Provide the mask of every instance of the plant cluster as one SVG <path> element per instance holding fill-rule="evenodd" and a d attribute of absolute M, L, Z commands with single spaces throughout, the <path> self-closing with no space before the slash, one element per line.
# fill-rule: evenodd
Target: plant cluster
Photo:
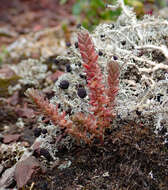
<path fill-rule="evenodd" d="M 117 103 L 116 109 L 118 114 L 122 120 L 135 120 L 138 122 L 148 126 L 155 126 L 157 129 L 168 128 L 167 116 L 168 110 L 167 111 L 168 101 L 168 82 L 167 78 L 168 70 L 167 62 L 168 58 L 168 24 L 167 20 L 148 15 L 146 15 L 141 19 L 137 19 L 135 14 L 131 8 L 126 6 L 125 5 L 123 0 L 118 0 L 117 5 L 109 5 L 108 7 L 113 10 L 118 7 L 122 7 L 122 13 L 119 17 L 116 23 L 108 24 L 100 24 L 95 30 L 93 34 L 93 39 L 96 43 L 97 49 L 101 50 L 106 60 L 111 59 L 115 57 L 122 68 L 120 78 L 120 90 L 117 99 Z M 101 62 L 102 65 L 106 66 Z"/>
<path fill-rule="evenodd" d="M 77 39 L 75 36 L 68 47 L 68 56 L 58 56 L 54 62 L 59 65 L 63 63 L 67 71 L 57 79 L 52 89 L 54 94 L 52 98 L 48 101 L 40 95 L 37 91 L 29 90 L 29 94 L 39 106 L 44 114 L 52 120 L 56 128 L 61 128 L 78 139 L 82 139 L 88 143 L 92 142 L 95 137 L 103 141 L 104 130 L 109 124 L 114 115 L 114 100 L 115 96 L 117 99 L 115 108 L 118 118 L 112 121 L 134 120 L 147 126 L 155 127 L 160 130 L 163 128 L 167 128 L 168 124 L 166 119 L 167 115 L 167 110 L 168 98 L 167 100 L 168 84 L 167 75 L 168 71 L 167 62 L 168 56 L 167 51 L 168 41 L 168 22 L 163 19 L 146 16 L 141 20 L 137 20 L 136 16 L 132 9 L 126 6 L 122 0 L 118 0 L 116 5 L 109 5 L 108 8 L 113 9 L 122 8 L 122 13 L 115 24 L 113 23 L 99 25 L 92 34 L 92 41 L 87 31 L 81 28 Z M 118 80 L 118 66 L 122 68 L 120 72 L 120 83 Z M 120 90 L 117 97 L 116 96 L 118 85 Z M 93 48 L 93 41 L 95 45 Z"/>
<path fill-rule="evenodd" d="M 35 103 L 46 116 L 52 121 L 54 125 L 58 125 L 60 128 L 64 129 L 66 133 L 72 135 L 78 140 L 83 140 L 87 143 L 91 143 L 95 137 L 99 139 L 102 143 L 105 128 L 109 127 L 110 122 L 114 116 L 114 101 L 118 90 L 119 78 L 119 65 L 115 61 L 108 63 L 108 76 L 107 80 L 108 86 L 107 88 L 103 82 L 103 75 L 99 66 L 97 63 L 98 59 L 98 55 L 95 50 L 93 43 L 90 37 L 88 32 L 84 31 L 78 33 L 78 44 L 81 56 L 83 61 L 83 65 L 86 75 L 87 82 L 87 86 L 89 90 L 89 104 L 90 106 L 89 111 L 91 112 L 86 115 L 82 112 L 76 113 L 69 118 L 69 120 L 65 119 L 66 112 L 59 113 L 58 109 L 58 105 L 54 105 L 52 104 L 40 94 L 37 90 L 31 89 L 28 90 L 27 93 L 34 101 Z M 69 82 L 66 80 L 62 80 L 59 85 L 60 88 L 64 90 L 69 87 Z M 84 98 L 83 93 L 85 93 L 84 88 L 79 87 L 78 91 L 78 95 L 80 98 Z"/>
<path fill-rule="evenodd" d="M 116 0 L 109 1 L 95 0 L 85 0 L 87 1 L 77 0 L 72 9 L 72 13 L 77 16 L 78 16 L 78 18 L 84 27 L 90 30 L 92 30 L 103 20 L 116 20 L 119 15 L 120 15 L 121 11 L 120 9 L 112 10 L 114 11 L 106 9 L 106 4 L 109 3 L 116 3 Z M 139 0 L 125 0 L 126 1 L 124 2 L 130 6 L 134 7 L 134 8 L 136 12 L 139 16 L 144 14 L 144 8 L 143 3 Z"/>
<path fill-rule="evenodd" d="M 54 60 L 51 70 L 58 69 L 54 74 L 47 72 L 47 65 L 42 66 L 41 61 L 31 59 L 22 62 L 18 64 L 18 68 L 12 66 L 13 71 L 9 68 L 1 71 L 1 75 L 7 77 L 10 72 L 13 77 L 15 73 L 20 77 L 16 80 L 25 88 L 37 86 L 38 89 L 42 89 L 43 94 L 33 88 L 27 91 L 28 96 L 32 98 L 43 116 L 39 117 L 36 123 L 30 116 L 30 110 L 26 110 L 26 104 L 22 110 L 25 109 L 26 120 L 30 121 L 29 126 L 38 127 L 33 130 L 35 138 L 36 138 L 32 146 L 27 148 L 21 143 L 11 143 L 11 151 L 9 152 L 9 146 L 3 143 L 9 142 L 10 138 L 0 136 L 1 146 L 2 158 L 5 163 L 9 163 L 13 165 L 12 167 L 5 166 L 5 171 L 1 175 L 0 185 L 3 189 L 9 187 L 8 180 L 16 179 L 17 183 L 17 187 L 22 188 L 39 168 L 37 161 L 39 157 L 43 156 L 47 160 L 39 159 L 44 164 L 51 164 L 49 172 L 42 174 L 45 179 L 53 179 L 50 183 L 50 187 L 55 189 L 66 188 L 73 185 L 72 190 L 80 185 L 84 188 L 97 189 L 100 183 L 100 189 L 117 189 L 121 188 L 130 189 L 134 188 L 141 189 L 151 188 L 158 189 L 167 189 L 167 175 L 168 170 L 166 157 L 167 152 L 168 104 L 168 24 L 167 20 L 146 16 L 141 20 L 137 20 L 135 15 L 131 8 L 126 7 L 123 0 L 119 0 L 115 6 L 107 6 L 112 9 L 122 8 L 122 13 L 116 23 L 102 24 L 98 26 L 92 35 L 81 27 L 77 37 L 67 44 L 68 52 L 66 56 L 49 57 L 49 61 Z M 84 146 L 72 146 L 73 139 L 90 144 L 97 138 L 101 142 L 105 141 L 104 146 L 98 146 L 94 143 L 92 147 Z M 16 126 L 20 128 L 24 126 L 23 115 L 22 112 Z M 13 107 L 21 100 L 16 96 L 11 97 L 15 103 Z M 153 128 L 154 124 L 159 131 L 158 135 L 154 134 Z M 51 86 L 46 85 L 47 79 L 51 79 Z M 112 120 L 114 128 L 104 130 L 111 125 Z M 35 186 L 36 177 L 31 180 Z M 91 180 L 97 175 L 96 181 Z M 120 69 L 120 81 L 119 78 L 119 67 Z M 2 117 L 4 112 L 2 108 Z M 39 180 L 40 183 L 45 180 Z M 18 137 L 17 133 L 14 137 Z"/>

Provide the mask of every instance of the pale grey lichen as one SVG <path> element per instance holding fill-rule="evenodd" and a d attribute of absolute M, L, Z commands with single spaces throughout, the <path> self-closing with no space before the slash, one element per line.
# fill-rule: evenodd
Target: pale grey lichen
<path fill-rule="evenodd" d="M 41 133 L 41 135 L 37 138 L 36 139 L 34 144 L 36 144 L 36 142 L 40 142 L 40 148 L 44 148 L 47 149 L 50 154 L 54 160 L 56 160 L 58 159 L 57 154 L 59 150 L 58 151 L 58 147 L 64 147 L 68 150 L 70 150 L 74 142 L 74 138 L 73 140 L 70 136 L 66 136 L 62 135 L 62 132 L 59 126 L 55 126 L 52 122 L 49 124 L 45 124 L 45 126 L 42 120 L 42 117 L 39 117 L 38 122 L 38 128 L 45 129 L 47 129 L 47 133 L 45 134 Z"/>
<path fill-rule="evenodd" d="M 68 108 L 72 108 L 73 113 L 84 111 L 87 112 L 89 106 L 88 101 L 89 99 L 87 95 L 85 98 L 80 98 L 77 94 L 77 90 L 79 85 L 84 86 L 87 92 L 88 92 L 88 90 L 86 86 L 86 80 L 81 78 L 79 75 L 81 73 L 77 74 L 77 73 L 72 74 L 68 73 L 66 74 L 61 76 L 55 84 L 53 90 L 55 93 L 55 95 L 51 101 L 51 103 L 58 104 L 66 111 Z M 67 80 L 69 81 L 69 85 L 68 89 L 61 89 L 59 86 L 61 81 L 64 81 L 62 80 Z"/>
<path fill-rule="evenodd" d="M 95 44 L 97 48 L 102 50 L 106 55 L 104 63 L 104 67 L 106 67 L 106 60 L 113 59 L 113 56 L 117 56 L 118 62 L 121 66 L 120 84 L 120 88 L 118 96 L 116 109 L 121 118 L 121 119 L 132 120 L 137 120 L 143 118 L 143 121 L 147 124 L 153 122 L 157 129 L 159 125 L 162 127 L 159 121 L 165 120 L 164 126 L 168 128 L 168 122 L 166 119 L 168 116 L 167 103 L 168 105 L 168 82 L 166 78 L 168 71 L 168 21 L 163 19 L 147 15 L 141 20 L 137 20 L 132 10 L 123 4 L 123 0 L 117 1 L 122 8 L 122 13 L 116 23 L 108 24 L 101 24 L 97 27 L 92 36 L 94 39 Z M 140 111 L 141 116 L 137 115 L 135 111 Z M 103 39 L 99 36 L 102 34 L 105 36 Z"/>
<path fill-rule="evenodd" d="M 28 86 L 38 87 L 37 86 L 40 88 L 41 84 L 43 84 L 43 82 L 46 78 L 47 75 L 48 77 L 49 72 L 47 72 L 48 67 L 46 66 L 48 65 L 42 64 L 43 60 L 29 59 L 28 59 L 20 62 L 19 64 L 15 65 L 10 65 L 10 67 L 16 74 L 19 77 L 18 84 L 17 84 L 14 86 L 9 86 L 8 90 L 11 95 L 14 91 L 15 91 L 22 88 L 22 87 L 27 85 Z"/>
<path fill-rule="evenodd" d="M 65 160 L 64 163 L 63 163 L 60 165 L 59 165 L 58 169 L 62 170 L 70 167 L 72 163 L 70 160 Z"/>
<path fill-rule="evenodd" d="M 25 124 L 22 118 L 18 118 L 16 124 L 17 127 L 21 129 L 23 129 L 25 126 Z"/>
<path fill-rule="evenodd" d="M 66 45 L 65 41 L 64 34 L 62 27 L 56 26 L 57 27 L 46 28 L 35 32 L 31 32 L 23 36 L 17 38 L 17 40 L 10 44 L 6 49 L 8 53 L 8 54 L 4 56 L 4 62 L 8 63 L 11 62 L 18 62 L 18 61 L 30 58 L 41 57 L 46 58 L 54 54 L 62 55 L 66 54 L 64 50 Z"/>

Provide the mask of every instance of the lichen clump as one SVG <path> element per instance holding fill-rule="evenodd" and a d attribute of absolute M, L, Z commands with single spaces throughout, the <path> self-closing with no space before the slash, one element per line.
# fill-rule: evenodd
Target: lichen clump
<path fill-rule="evenodd" d="M 166 118 L 168 117 L 168 68 L 167 64 L 168 56 L 168 21 L 163 19 L 146 16 L 141 20 L 137 20 L 135 15 L 132 9 L 124 5 L 123 1 L 119 0 L 117 6 L 109 6 L 109 8 L 117 8 L 119 5 L 122 9 L 122 14 L 115 23 L 100 24 L 95 30 L 91 36 L 95 45 L 95 50 L 99 55 L 98 62 L 104 77 L 102 78 L 103 84 L 107 84 L 107 77 L 108 71 L 107 66 L 110 61 L 116 61 L 120 66 L 120 77 L 119 92 L 117 98 L 117 105 L 114 107 L 118 117 L 112 121 L 136 121 L 150 127 L 155 127 L 160 130 L 164 127 L 168 128 L 168 123 Z M 65 66 L 65 72 L 55 83 L 53 88 L 54 96 L 50 99 L 50 103 L 54 105 L 58 105 L 58 110 L 60 114 L 63 110 L 68 112 L 65 117 L 68 121 L 75 113 L 81 112 L 86 114 L 90 114 L 94 113 L 89 108 L 89 89 L 87 85 L 86 73 L 82 65 L 81 55 L 78 48 L 75 45 L 70 47 L 66 57 L 63 56 L 57 57 L 57 61 L 65 59 L 67 62 L 67 66 Z M 84 89 L 86 94 L 81 98 L 79 95 L 79 89 Z M 76 43 L 76 37 L 71 41 Z M 79 31 L 85 31 L 82 27 Z"/>
<path fill-rule="evenodd" d="M 99 58 L 98 63 L 106 76 L 107 72 L 107 63 L 112 60 L 117 61 L 121 68 L 120 83 L 120 88 L 117 100 L 116 110 L 121 119 L 132 120 L 137 119 L 140 123 L 143 117 L 143 123 L 149 124 L 149 121 L 157 127 L 161 129 L 163 127 L 160 123 L 163 118 L 167 117 L 168 109 L 168 68 L 167 64 L 168 56 L 168 21 L 163 19 L 147 15 L 146 14 L 142 20 L 137 20 L 135 15 L 132 9 L 122 4 L 120 0 L 117 6 L 121 6 L 122 12 L 116 23 L 100 24 L 95 30 L 92 35 L 96 50 L 102 54 Z M 85 80 L 80 77 L 80 75 L 85 75 L 83 68 L 79 66 L 81 63 L 80 55 L 78 49 L 70 46 L 68 58 L 72 69 L 72 71 L 64 74 L 56 83 L 54 87 L 55 95 L 51 101 L 52 103 L 56 102 L 61 104 L 62 108 L 66 110 L 71 105 L 73 113 L 83 110 L 87 111 L 87 96 L 83 100 L 77 96 L 77 86 L 82 86 L 88 91 Z M 70 86 L 67 90 L 61 90 L 59 87 L 59 81 L 68 79 Z M 164 127 L 168 127 L 168 123 L 164 121 Z M 140 118 L 137 112 L 142 113 Z"/>
<path fill-rule="evenodd" d="M 47 65 L 43 64 L 42 61 L 41 61 L 34 59 L 28 59 L 21 61 L 18 65 L 14 66 L 11 66 L 11 67 L 16 73 L 20 78 L 19 83 L 23 85 L 38 86 L 39 86 L 42 81 L 46 78 L 47 69 Z"/>

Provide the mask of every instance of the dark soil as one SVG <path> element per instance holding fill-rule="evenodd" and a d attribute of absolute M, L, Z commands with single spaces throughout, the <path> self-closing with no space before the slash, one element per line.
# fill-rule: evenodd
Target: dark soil
<path fill-rule="evenodd" d="M 46 174 L 35 176 L 29 183 L 35 182 L 34 189 L 43 190 L 51 189 L 58 190 L 83 189 L 92 190 L 112 190 L 117 189 L 127 190 L 125 189 L 134 190 L 167 190 L 168 184 L 168 164 L 167 160 L 168 152 L 168 147 L 163 144 L 163 140 L 161 137 L 157 137 L 149 128 L 144 128 L 133 124 L 129 124 L 121 127 L 106 131 L 106 138 L 103 146 L 92 145 L 91 147 L 73 147 L 71 151 L 69 152 L 65 150 L 60 151 L 57 155 L 62 163 L 70 160 L 72 163 L 70 167 L 62 170 L 52 166 L 48 168 Z"/>
<path fill-rule="evenodd" d="M 119 123 L 111 129 L 106 129 L 104 144 L 99 146 L 96 142 L 89 146 L 87 145 L 80 145 L 74 144 L 70 151 L 65 148 L 61 147 L 55 156 L 59 158 L 59 161 L 53 161 L 49 163 L 44 157 L 36 156 L 43 168 L 43 173 L 38 173 L 31 178 L 25 188 L 27 190 L 33 185 L 33 190 L 90 190 L 128 190 L 167 190 L 168 184 L 168 145 L 164 143 L 164 139 L 161 135 L 157 137 L 151 126 L 144 127 L 131 122 L 127 123 L 123 121 L 123 123 Z M 17 133 L 21 134 L 20 142 L 26 142 L 30 145 L 34 142 L 35 138 L 33 135 L 33 131 L 36 126 L 36 119 L 23 118 L 26 126 L 21 130 L 15 127 L 15 118 L 11 114 L 10 118 L 13 123 L 13 125 L 7 116 L 4 121 L 11 125 L 11 129 L 6 134 Z M 6 154 L 0 156 L 0 162 L 7 160 L 6 168 L 10 168 L 16 162 L 14 154 L 11 158 L 11 153 L 7 152 Z M 70 166 L 63 169 L 59 169 L 59 166 L 68 164 L 68 162 L 71 162 Z"/>

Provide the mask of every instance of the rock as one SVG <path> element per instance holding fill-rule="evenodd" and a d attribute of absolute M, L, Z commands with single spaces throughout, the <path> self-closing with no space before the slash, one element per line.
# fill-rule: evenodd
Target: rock
<path fill-rule="evenodd" d="M 17 113 L 19 117 L 30 118 L 28 119 L 33 118 L 35 117 L 35 115 L 34 111 L 30 108 L 29 109 L 27 105 L 25 102 L 24 107 L 18 107 L 20 106 L 16 107 L 16 113 Z"/>
<path fill-rule="evenodd" d="M 31 179 L 32 175 L 38 172 L 41 168 L 39 163 L 34 156 L 31 156 L 29 157 L 24 160 L 20 161 L 16 164 L 16 168 L 15 171 L 14 176 L 16 180 L 18 189 L 23 187 L 23 186 L 27 184 L 27 182 Z"/>
<path fill-rule="evenodd" d="M 20 134 L 10 134 L 5 136 L 4 135 L 3 142 L 3 143 L 8 144 L 9 143 L 18 141 L 21 136 Z"/>
<path fill-rule="evenodd" d="M 4 189 L 7 188 L 12 184 L 14 180 L 14 176 L 15 166 L 12 167 L 8 169 L 3 173 L 1 178 L 0 181 L 0 189 Z"/>

